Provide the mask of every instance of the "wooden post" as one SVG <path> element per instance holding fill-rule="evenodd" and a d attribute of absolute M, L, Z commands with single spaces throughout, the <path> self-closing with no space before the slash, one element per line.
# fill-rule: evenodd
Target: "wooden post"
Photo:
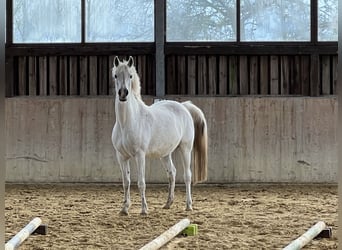
<path fill-rule="evenodd" d="M 5 250 L 13 250 L 17 248 L 21 243 L 29 237 L 29 235 L 33 233 L 38 227 L 42 222 L 40 218 L 36 217 L 28 224 L 18 233 L 10 240 L 5 244 Z"/>
<path fill-rule="evenodd" d="M 295 250 L 300 249 L 306 245 L 307 244 L 321 232 L 326 226 L 326 225 L 323 221 L 319 221 L 307 231 L 302 235 L 300 237 L 293 241 L 282 250 Z"/>
<path fill-rule="evenodd" d="M 155 1 L 155 7 L 156 11 L 155 20 L 155 28 L 156 36 L 155 34 L 156 54 L 156 66 L 155 64 L 156 70 L 156 96 L 160 98 L 164 96 L 165 94 L 165 56 L 164 52 L 165 42 L 165 14 L 166 16 L 165 7 L 165 1 Z"/>
<path fill-rule="evenodd" d="M 5 242 L 5 229 L 4 225 L 5 219 L 4 213 L 5 207 L 5 186 L 6 168 L 5 157 L 6 147 L 5 111 L 5 86 L 6 82 L 5 77 L 5 71 L 7 74 L 7 70 L 5 70 L 5 38 L 6 36 L 7 41 L 11 41 L 11 38 L 5 35 L 5 31 L 9 34 L 9 30 L 11 30 L 10 25 L 11 22 L 8 22 L 9 18 L 13 13 L 9 13 L 12 8 L 8 5 L 6 9 L 6 3 L 12 5 L 12 2 L 8 1 L 0 1 L 0 16 L 2 17 L 7 16 L 7 22 L 5 25 L 4 17 L 0 22 L 0 138 L 1 142 L 0 149 L 0 173 L 1 171 L 0 180 L 0 208 L 1 212 L 0 217 L 0 243 L 1 249 Z M 13 65 L 13 56 L 10 64 L 8 69 L 10 72 L 14 72 L 10 69 Z M 13 84 L 13 82 L 7 82 L 7 84 Z M 7 9 L 8 13 L 5 13 Z"/>
<path fill-rule="evenodd" d="M 162 234 L 146 245 L 139 249 L 142 250 L 154 250 L 158 249 L 164 245 L 181 232 L 188 226 L 190 225 L 190 220 L 188 219 L 184 219 L 182 220 L 170 228 Z"/>

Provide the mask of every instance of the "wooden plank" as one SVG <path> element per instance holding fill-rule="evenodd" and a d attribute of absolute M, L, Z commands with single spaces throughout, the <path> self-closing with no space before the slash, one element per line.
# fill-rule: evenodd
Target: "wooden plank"
<path fill-rule="evenodd" d="M 290 69 L 289 60 L 289 56 L 281 56 L 280 61 L 281 59 L 281 80 L 280 78 L 281 90 L 280 88 L 281 95 L 289 95 L 290 93 Z"/>
<path fill-rule="evenodd" d="M 98 94 L 97 85 L 97 78 L 98 72 L 97 61 L 97 57 L 95 56 L 90 56 L 89 59 L 89 76 L 88 74 L 89 80 L 89 95 L 94 96 L 95 96 Z"/>
<path fill-rule="evenodd" d="M 37 72 L 37 61 L 35 56 L 29 56 L 28 59 L 29 69 L 28 73 L 29 77 L 28 76 L 29 90 L 29 95 L 32 96 L 36 96 L 37 94 Z"/>
<path fill-rule="evenodd" d="M 88 57 L 86 56 L 80 56 L 79 60 L 80 76 L 80 96 L 84 96 L 88 95 Z"/>
<path fill-rule="evenodd" d="M 260 94 L 265 95 L 269 94 L 270 79 L 269 64 L 269 57 L 267 56 L 261 56 L 260 59 Z"/>
<path fill-rule="evenodd" d="M 137 63 L 137 67 L 136 67 L 138 75 L 139 75 L 141 84 L 141 94 L 144 95 L 147 93 L 146 76 L 146 56 L 141 55 L 136 57 L 135 60 Z"/>
<path fill-rule="evenodd" d="M 258 88 L 259 80 L 258 60 L 258 57 L 256 56 L 251 56 L 249 61 L 249 65 L 250 69 L 249 68 L 250 80 L 250 93 L 251 95 L 255 95 L 259 94 Z"/>
<path fill-rule="evenodd" d="M 78 69 L 78 56 L 70 56 L 69 61 L 69 81 L 70 95 L 78 95 L 79 93 L 78 88 L 79 90 L 78 83 L 78 78 L 79 74 Z"/>
<path fill-rule="evenodd" d="M 196 56 L 188 56 L 187 64 L 188 64 L 187 78 L 188 86 L 188 94 L 191 95 L 196 95 L 197 78 L 196 75 Z"/>
<path fill-rule="evenodd" d="M 206 95 L 208 92 L 207 86 L 208 82 L 207 62 L 207 60 L 206 56 L 198 56 L 198 62 L 197 60 L 198 68 L 198 73 L 197 71 L 198 77 L 198 95 Z"/>
<path fill-rule="evenodd" d="M 237 80 L 238 72 L 238 67 L 237 56 L 229 56 L 229 94 L 233 95 L 237 95 L 238 93 L 238 78 Z"/>
<path fill-rule="evenodd" d="M 302 83 L 301 87 L 302 87 L 301 91 L 301 95 L 308 96 L 310 95 L 310 57 L 308 56 L 301 56 L 301 83 Z"/>
<path fill-rule="evenodd" d="M 331 70 L 330 57 L 328 54 L 327 56 L 323 56 L 321 57 L 322 61 L 321 60 L 322 80 L 322 94 L 325 95 L 330 95 L 331 93 L 331 77 L 330 72 Z"/>
<path fill-rule="evenodd" d="M 58 93 L 58 89 L 57 72 L 57 56 L 50 56 L 49 59 L 49 71 L 48 73 L 49 77 L 48 86 L 49 84 L 48 90 L 48 94 L 51 96 L 57 95 Z"/>
<path fill-rule="evenodd" d="M 108 95 L 109 93 L 109 81 L 108 77 L 109 75 L 108 60 L 108 56 L 100 56 L 99 61 L 99 90 L 101 95 Z"/>
<path fill-rule="evenodd" d="M 184 56 L 177 56 L 177 86 L 178 92 L 177 94 L 185 95 L 187 92 L 186 76 L 187 78 L 186 71 L 186 57 Z"/>
<path fill-rule="evenodd" d="M 19 96 L 26 95 L 27 95 L 27 58 L 25 57 L 19 57 L 18 60 L 18 94 Z"/>
<path fill-rule="evenodd" d="M 115 85 L 114 80 L 112 74 L 113 64 L 115 56 L 116 55 L 110 55 L 108 58 L 108 79 L 109 91 L 108 89 L 109 95 L 113 96 L 115 93 Z"/>
<path fill-rule="evenodd" d="M 146 75 L 147 91 L 146 95 L 151 95 L 155 96 L 156 94 L 156 82 L 155 77 L 156 79 L 155 68 L 155 60 L 154 56 L 147 56 L 146 65 Z M 163 89 L 165 89 L 165 83 L 160 84 L 164 86 Z M 165 80 L 165 76 L 164 78 L 164 82 Z"/>
<path fill-rule="evenodd" d="M 270 86 L 270 94 L 273 95 L 277 95 L 280 93 L 279 86 L 279 57 L 277 56 L 271 56 L 270 59 L 270 73 L 271 77 Z"/>
<path fill-rule="evenodd" d="M 177 94 L 176 74 L 176 65 L 175 67 L 176 61 L 176 56 L 171 55 L 166 57 L 166 94 L 173 95 L 173 94 Z"/>
<path fill-rule="evenodd" d="M 6 97 L 13 97 L 15 92 L 14 91 L 14 83 L 15 85 L 14 76 L 14 70 L 15 66 L 14 62 L 14 58 L 13 56 L 10 56 L 6 57 L 5 73 L 6 75 Z"/>
<path fill-rule="evenodd" d="M 215 56 L 209 56 L 208 61 L 208 94 L 211 95 L 216 95 L 217 93 L 217 57 Z"/>
<path fill-rule="evenodd" d="M 240 56 L 239 61 L 239 65 L 240 87 L 240 95 L 248 95 L 249 90 L 248 81 L 248 71 L 249 73 L 248 64 L 248 60 L 247 56 Z"/>
<path fill-rule="evenodd" d="M 39 95 L 42 96 L 46 96 L 47 94 L 48 85 L 47 68 L 47 57 L 45 56 L 41 56 L 38 58 L 39 62 Z"/>
<path fill-rule="evenodd" d="M 337 87 L 338 71 L 338 56 L 336 55 L 332 55 L 332 94 L 335 95 L 337 94 Z"/>
<path fill-rule="evenodd" d="M 320 81 L 319 60 L 320 62 L 319 55 L 317 54 L 312 54 L 310 59 L 311 61 L 310 66 L 311 64 L 310 73 L 310 96 L 319 96 L 320 94 Z"/>
<path fill-rule="evenodd" d="M 290 84 L 290 94 L 299 95 L 301 94 L 302 87 L 301 66 L 301 57 L 299 56 L 294 56 L 291 60 L 290 71 L 290 75 L 291 79 Z"/>
<path fill-rule="evenodd" d="M 69 93 L 68 80 L 69 82 L 68 65 L 68 56 L 60 56 L 59 59 L 59 95 L 68 95 Z"/>
<path fill-rule="evenodd" d="M 228 60 L 227 56 L 219 56 L 219 90 L 219 95 L 227 95 L 228 93 Z"/>

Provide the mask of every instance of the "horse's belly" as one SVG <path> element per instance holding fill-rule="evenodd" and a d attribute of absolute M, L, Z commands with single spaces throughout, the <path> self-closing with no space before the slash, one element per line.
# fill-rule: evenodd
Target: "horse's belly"
<path fill-rule="evenodd" d="M 147 152 L 147 156 L 153 158 L 160 158 L 168 155 L 176 149 L 179 144 L 180 140 L 175 138 L 170 138 L 167 140 L 161 141 L 151 140 Z"/>

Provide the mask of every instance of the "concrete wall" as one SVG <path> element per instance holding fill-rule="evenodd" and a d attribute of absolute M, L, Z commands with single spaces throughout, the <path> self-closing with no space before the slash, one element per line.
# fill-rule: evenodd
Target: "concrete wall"
<path fill-rule="evenodd" d="M 177 100 L 191 100 L 203 110 L 208 120 L 209 138 L 209 183 L 258 182 L 337 182 L 337 102 L 334 97 L 318 98 L 286 97 L 204 97 L 184 98 L 176 97 Z M 83 98 L 31 98 L 10 98 L 6 100 L 7 167 L 6 178 L 8 182 L 121 182 L 121 175 L 111 143 L 111 133 L 114 122 L 114 100 L 109 97 Z M 165 171 L 158 160 L 148 160 L 146 174 L 147 182 L 167 182 Z M 182 182 L 182 168 L 180 167 L 177 174 L 177 182 Z M 132 180 L 136 181 L 136 168 L 132 165 Z M 146 102 L 151 103 L 154 99 L 146 97 Z"/>

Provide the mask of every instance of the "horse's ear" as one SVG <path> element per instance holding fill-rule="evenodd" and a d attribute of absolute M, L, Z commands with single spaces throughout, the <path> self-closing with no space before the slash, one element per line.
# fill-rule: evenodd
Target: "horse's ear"
<path fill-rule="evenodd" d="M 132 56 L 130 56 L 127 63 L 128 66 L 131 67 L 134 65 L 134 60 Z"/>
<path fill-rule="evenodd" d="M 113 63 L 113 67 L 117 67 L 119 65 L 120 61 L 118 56 L 115 56 Z"/>

